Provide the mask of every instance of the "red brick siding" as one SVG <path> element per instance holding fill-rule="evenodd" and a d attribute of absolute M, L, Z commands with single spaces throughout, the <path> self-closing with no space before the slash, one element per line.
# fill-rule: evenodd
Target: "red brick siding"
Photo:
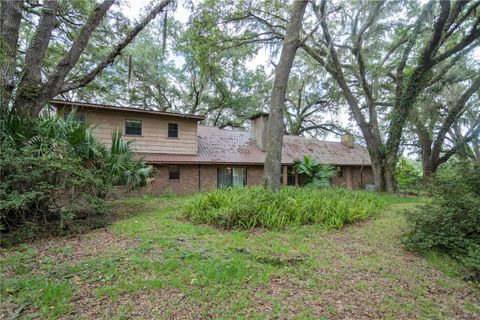
<path fill-rule="evenodd" d="M 186 194 L 201 191 L 207 191 L 217 188 L 217 165 L 180 165 L 180 179 L 176 181 L 169 179 L 168 165 L 154 165 L 156 171 L 153 177 L 154 179 L 150 185 L 140 190 L 139 193 L 154 194 L 160 194 L 170 192 L 178 194 Z M 360 188 L 360 167 L 344 167 L 343 177 L 333 177 L 332 183 L 338 186 Z M 247 166 L 247 186 L 263 185 L 263 166 L 257 165 L 252 166 Z M 363 188 L 367 184 L 373 183 L 373 174 L 370 167 L 363 167 L 362 180 Z M 347 186 L 347 180 L 351 181 L 352 186 Z M 349 174 L 351 179 L 346 179 Z M 200 174 L 200 182 L 199 179 L 199 172 Z"/>
<path fill-rule="evenodd" d="M 248 166 L 247 169 L 247 185 L 249 186 L 262 185 L 263 183 L 263 166 Z"/>
<path fill-rule="evenodd" d="M 336 176 L 332 178 L 332 184 L 337 186 L 353 188 L 355 189 L 364 188 L 368 184 L 373 184 L 373 173 L 371 167 L 363 167 L 363 169 L 358 166 L 353 167 L 352 165 L 348 167 L 343 167 L 343 177 L 336 177 Z"/>
<path fill-rule="evenodd" d="M 152 183 L 146 188 L 148 193 L 155 194 L 160 194 L 165 193 L 172 192 L 176 194 L 185 194 L 194 192 L 198 190 L 199 184 L 198 165 L 180 165 L 180 180 L 169 180 L 169 170 L 167 165 L 156 165 L 154 167 L 156 172 L 154 174 Z"/>
<path fill-rule="evenodd" d="M 210 190 L 218 188 L 217 187 L 217 166 L 209 165 L 200 165 L 201 179 L 201 191 L 206 191 Z"/>

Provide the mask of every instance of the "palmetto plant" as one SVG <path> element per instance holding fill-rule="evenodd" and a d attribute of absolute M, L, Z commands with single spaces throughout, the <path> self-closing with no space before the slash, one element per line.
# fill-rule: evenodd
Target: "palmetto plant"
<path fill-rule="evenodd" d="M 111 177 L 114 177 L 114 181 L 111 183 L 125 185 L 129 188 L 132 188 L 145 185 L 148 181 L 151 169 L 147 167 L 144 161 L 140 159 L 136 159 L 130 145 L 132 141 L 126 141 L 121 138 L 122 135 L 120 131 L 116 131 L 112 133 L 112 144 L 110 150 L 109 150 L 105 160 L 105 168 Z"/>
<path fill-rule="evenodd" d="M 85 201 L 96 206 L 103 200 L 112 185 L 125 185 L 129 189 L 145 185 L 148 180 L 150 170 L 142 160 L 137 158 L 131 149 L 130 142 L 122 141 L 120 133 L 114 133 L 112 137 L 112 146 L 108 149 L 95 137 L 92 126 L 76 120 L 73 113 L 64 119 L 50 116 L 37 118 L 21 117 L 9 113 L 0 119 L 0 211 L 0 225 L 15 225 L 27 220 L 36 223 L 38 217 L 44 217 L 43 221 L 58 219 L 65 212 L 72 216 L 71 212 L 81 212 L 86 208 Z"/>
<path fill-rule="evenodd" d="M 316 187 L 321 188 L 329 187 L 331 185 L 330 180 L 335 174 L 333 166 L 326 164 L 321 164 L 319 160 L 313 158 L 308 156 L 304 156 L 302 160 L 295 161 L 295 168 L 297 173 L 306 175 L 308 179 L 307 185 Z"/>

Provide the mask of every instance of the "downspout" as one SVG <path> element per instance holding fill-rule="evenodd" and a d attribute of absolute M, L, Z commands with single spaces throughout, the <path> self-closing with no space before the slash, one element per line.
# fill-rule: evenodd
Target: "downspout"
<path fill-rule="evenodd" d="M 363 174 L 364 160 L 362 160 L 362 165 L 360 169 L 360 188 L 364 189 L 363 188 Z"/>
<path fill-rule="evenodd" d="M 202 165 L 198 164 L 198 190 L 201 191 L 201 166 Z"/>

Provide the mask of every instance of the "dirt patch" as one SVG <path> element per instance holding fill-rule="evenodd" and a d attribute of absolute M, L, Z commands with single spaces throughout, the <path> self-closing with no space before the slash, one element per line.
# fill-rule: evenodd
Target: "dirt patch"
<path fill-rule="evenodd" d="M 137 245 L 138 241 L 126 236 L 115 235 L 106 229 L 98 229 L 82 235 L 76 235 L 72 237 L 56 237 L 37 241 L 28 246 L 35 254 L 30 257 L 32 273 L 41 273 L 39 268 L 43 260 L 47 259 L 59 264 L 68 263 L 72 264 L 109 253 L 113 253 L 126 250 Z M 15 270 L 11 270 L 14 266 L 6 266 L 2 269 L 2 275 L 8 277 L 13 275 Z M 1 254 L 2 259 L 8 258 L 8 256 L 17 253 L 11 249 L 9 250 L 3 250 Z"/>
<path fill-rule="evenodd" d="M 73 319 L 77 319 L 80 317 L 87 319 L 111 319 L 115 317 L 129 319 L 137 318 L 144 319 L 197 319 L 198 315 L 201 311 L 198 306 L 185 304 L 185 295 L 177 289 L 168 288 L 152 290 L 144 290 L 133 293 L 122 293 L 114 299 L 106 297 L 98 297 L 93 293 L 102 286 L 97 283 L 92 285 L 84 285 L 74 299 L 75 309 L 64 318 Z"/>
<path fill-rule="evenodd" d="M 33 247 L 37 252 L 36 259 L 51 259 L 63 263 L 74 263 L 79 261 L 97 257 L 110 252 L 114 252 L 123 251 L 133 247 L 138 243 L 136 240 L 126 236 L 119 235 L 115 235 L 107 229 L 100 229 L 82 235 L 78 235 L 71 238 L 67 238 L 61 237 L 48 239 L 48 240 L 35 243 Z"/>

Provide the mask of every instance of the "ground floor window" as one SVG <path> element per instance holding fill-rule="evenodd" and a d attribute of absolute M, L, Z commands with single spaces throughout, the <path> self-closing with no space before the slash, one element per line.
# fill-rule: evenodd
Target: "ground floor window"
<path fill-rule="evenodd" d="M 338 167 L 337 165 L 336 170 L 337 177 L 343 177 L 343 168 L 339 166 Z"/>
<path fill-rule="evenodd" d="M 293 166 L 288 166 L 287 169 L 287 185 L 290 186 L 295 185 L 295 171 Z"/>
<path fill-rule="evenodd" d="M 217 185 L 219 188 L 230 187 L 242 187 L 246 185 L 246 167 L 217 167 Z"/>
<path fill-rule="evenodd" d="M 168 167 L 169 171 L 169 180 L 180 180 L 180 166 L 176 165 L 178 166 L 170 166 Z"/>

